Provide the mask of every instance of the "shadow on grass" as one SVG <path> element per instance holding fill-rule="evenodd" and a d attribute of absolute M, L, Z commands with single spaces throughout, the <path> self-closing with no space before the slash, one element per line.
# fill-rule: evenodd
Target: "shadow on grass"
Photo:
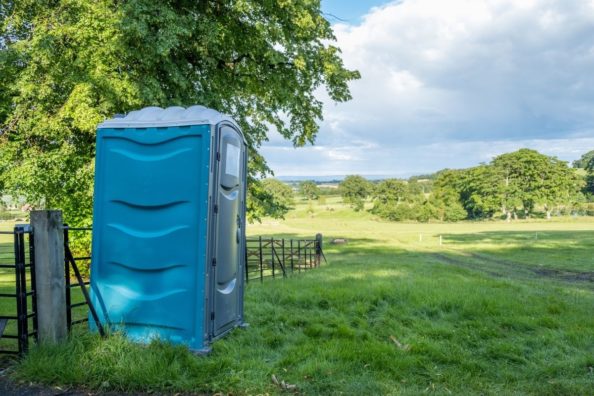
<path fill-rule="evenodd" d="M 446 234 L 445 237 L 450 242 L 461 244 L 467 244 L 488 243 L 497 246 L 505 246 L 511 243 L 527 243 L 549 241 L 557 244 L 570 243 L 576 243 L 584 245 L 594 246 L 594 231 L 552 231 L 546 230 L 544 231 L 488 231 L 469 234 Z"/>
<path fill-rule="evenodd" d="M 472 234 L 451 234 L 446 236 L 447 247 L 462 252 L 485 265 L 513 271 L 532 273 L 533 276 L 550 277 L 572 282 L 594 282 L 594 231 L 540 231 L 538 232 L 484 232 Z"/>

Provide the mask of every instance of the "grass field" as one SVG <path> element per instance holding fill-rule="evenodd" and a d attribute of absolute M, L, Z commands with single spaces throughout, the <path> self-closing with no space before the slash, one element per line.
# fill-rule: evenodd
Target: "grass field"
<path fill-rule="evenodd" d="M 250 283 L 246 291 L 245 314 L 250 327 L 235 331 L 214 345 L 211 356 L 195 357 L 184 348 L 156 342 L 148 346 L 133 345 L 117 334 L 104 341 L 79 329 L 67 344 L 55 347 L 36 348 L 14 368 L 13 376 L 20 380 L 104 390 L 252 394 L 298 393 L 305 394 L 484 394 L 585 395 L 594 393 L 594 219 L 557 219 L 553 221 L 490 222 L 446 224 L 391 223 L 377 220 L 367 212 L 354 213 L 335 198 L 326 198 L 325 205 L 300 203 L 283 221 L 267 219 L 248 228 L 250 235 L 310 236 L 323 232 L 328 266 L 283 280 Z M 328 242 L 335 238 L 347 238 L 347 244 L 333 245 Z"/>

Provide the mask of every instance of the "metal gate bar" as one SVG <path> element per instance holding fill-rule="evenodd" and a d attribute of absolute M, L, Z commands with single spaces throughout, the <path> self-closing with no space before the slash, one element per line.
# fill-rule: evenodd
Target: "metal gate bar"
<path fill-rule="evenodd" d="M 11 247 L 1 246 L 5 248 L 0 252 L 0 269 L 13 269 L 15 278 L 15 293 L 0 293 L 0 298 L 12 299 L 14 303 L 13 308 L 0 313 L 0 339 L 11 340 L 16 340 L 16 348 L 10 349 L 1 347 L 0 354 L 23 354 L 28 350 L 30 337 L 37 337 L 37 323 L 34 266 L 33 241 L 32 234 L 26 225 L 16 225 L 12 231 L 0 232 L 0 235 L 13 235 Z M 16 334 L 10 332 L 11 324 L 16 321 Z M 31 297 L 31 311 L 28 309 L 28 298 Z M 30 331 L 29 326 L 30 320 L 34 330 Z M 8 259 L 13 264 L 8 264 Z M 29 272 L 29 280 L 26 278 Z"/>
<path fill-rule="evenodd" d="M 72 320 L 72 309 L 78 307 L 87 306 L 95 324 L 101 336 L 105 336 L 105 331 L 99 319 L 96 311 L 92 303 L 86 286 L 90 283 L 84 280 L 76 263 L 78 260 L 90 260 L 91 256 L 74 257 L 70 245 L 70 240 L 69 231 L 86 231 L 91 232 L 92 228 L 74 227 L 70 227 L 64 224 L 64 242 L 65 264 L 66 290 L 67 318 L 67 323 L 69 332 L 73 325 L 88 322 L 88 317 L 77 320 Z M 72 304 L 71 288 L 79 287 L 84 297 L 84 301 Z M 72 285 L 71 278 L 71 269 L 77 282 Z"/>

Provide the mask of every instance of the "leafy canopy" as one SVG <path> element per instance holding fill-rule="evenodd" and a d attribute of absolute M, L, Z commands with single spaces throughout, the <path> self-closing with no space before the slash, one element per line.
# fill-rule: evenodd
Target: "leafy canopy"
<path fill-rule="evenodd" d="M 345 178 L 339 185 L 340 192 L 344 202 L 348 204 L 356 210 L 354 211 L 361 211 L 364 207 L 364 202 L 367 197 L 373 193 L 373 185 L 368 180 L 361 176 L 357 175 L 350 175 L 345 177 Z"/>
<path fill-rule="evenodd" d="M 585 198 L 580 191 L 584 183 L 583 179 L 563 161 L 528 149 L 522 149 L 515 152 L 504 154 L 497 157 L 490 163 L 471 168 L 456 170 L 445 169 L 432 176 L 432 190 L 428 197 L 422 191 L 422 186 L 414 179 L 407 183 L 401 180 L 389 179 L 381 181 L 376 187 L 374 193 L 374 205 L 372 212 L 383 218 L 396 221 L 407 220 L 428 221 L 434 219 L 442 221 L 456 221 L 466 219 L 479 219 L 490 218 L 501 212 L 509 218 L 521 210 L 525 216 L 530 216 L 537 209 L 544 209 L 548 218 L 554 208 L 575 207 Z"/>
<path fill-rule="evenodd" d="M 587 169 L 590 165 L 594 166 L 594 150 L 591 150 L 581 156 L 580 159 L 573 161 L 572 165 L 573 165 L 574 168 L 578 168 Z"/>
<path fill-rule="evenodd" d="M 299 193 L 307 199 L 310 200 L 316 200 L 318 199 L 320 195 L 320 191 L 317 185 L 314 181 L 308 180 L 304 181 L 299 184 Z"/>
<path fill-rule="evenodd" d="M 504 154 L 495 158 L 492 163 L 500 178 L 500 183 L 503 198 L 502 205 L 508 208 L 514 208 L 521 207 L 527 215 L 531 213 L 537 204 L 542 204 L 548 208 L 561 203 L 570 201 L 573 195 L 577 194 L 581 186 L 579 178 L 573 170 L 568 167 L 567 163 L 556 158 L 541 154 L 534 150 L 526 149 L 521 149 L 515 152 Z"/>
<path fill-rule="evenodd" d="M 314 142 L 322 115 L 322 102 L 313 94 L 322 87 L 333 101 L 341 102 L 351 99 L 348 82 L 359 77 L 358 72 L 344 68 L 330 24 L 321 14 L 320 0 L 203 0 L 125 0 L 7 0 L 0 5 L 0 122 L 1 128 L 0 187 L 48 207 L 62 208 L 72 223 L 88 222 L 91 217 L 95 128 L 103 119 L 143 107 L 201 104 L 232 115 L 243 129 L 250 147 L 248 208 L 252 219 L 274 211 L 274 198 L 258 181 L 271 171 L 258 150 L 271 127 L 298 146 Z"/>
<path fill-rule="evenodd" d="M 270 209 L 274 217 L 283 217 L 294 205 L 294 194 L 293 190 L 290 186 L 275 178 L 267 178 L 262 181 L 262 185 L 265 190 L 273 196 L 276 203 L 275 207 Z"/>

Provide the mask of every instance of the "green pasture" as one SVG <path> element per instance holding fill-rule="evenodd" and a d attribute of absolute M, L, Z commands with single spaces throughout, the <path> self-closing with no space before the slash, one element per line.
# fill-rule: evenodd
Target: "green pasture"
<path fill-rule="evenodd" d="M 594 219 L 574 218 L 531 221 L 440 224 L 396 223 L 380 221 L 365 211 L 357 213 L 342 205 L 337 197 L 326 197 L 322 203 L 300 201 L 284 220 L 265 219 L 248 227 L 249 235 L 272 235 L 280 237 L 310 237 L 319 232 L 324 233 L 327 266 L 285 279 L 249 283 L 246 292 L 245 314 L 249 327 L 233 331 L 229 336 L 215 343 L 210 356 L 196 357 L 182 347 L 156 342 L 146 346 L 132 344 L 116 333 L 105 341 L 79 328 L 68 343 L 59 346 L 36 348 L 13 367 L 12 376 L 18 380 L 104 391 L 260 394 L 294 393 L 305 394 L 481 394 L 586 395 L 594 391 Z M 336 238 L 347 239 L 346 244 L 331 244 Z"/>

